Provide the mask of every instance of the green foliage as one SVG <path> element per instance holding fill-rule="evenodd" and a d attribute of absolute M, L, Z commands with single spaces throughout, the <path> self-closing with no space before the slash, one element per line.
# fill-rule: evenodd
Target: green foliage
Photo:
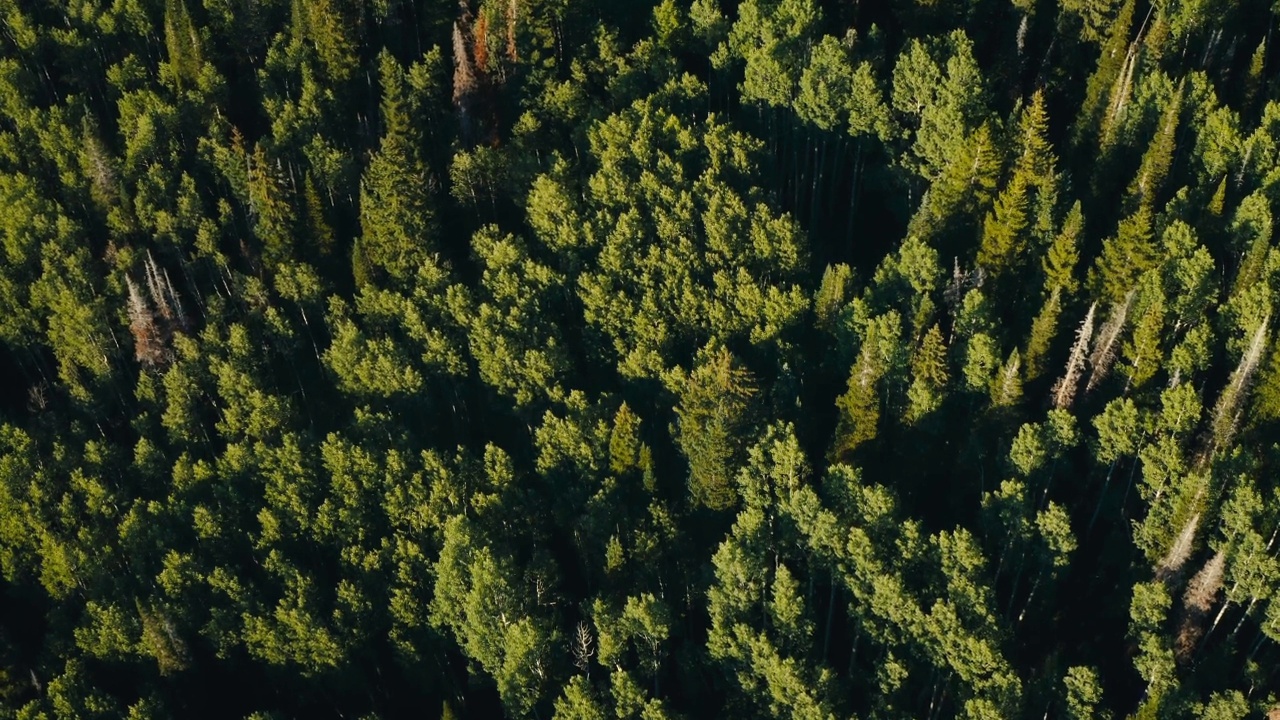
<path fill-rule="evenodd" d="M 201 39 L 189 14 L 184 0 L 167 0 L 165 4 L 164 33 L 170 71 L 179 87 L 195 84 L 198 80 L 203 64 L 201 48 Z"/>
<path fill-rule="evenodd" d="M 1090 718 L 1099 717 L 1097 707 L 1102 699 L 1102 689 L 1099 682 L 1098 673 L 1093 667 L 1074 666 L 1069 668 L 1063 681 L 1066 689 L 1066 703 L 1069 717 L 1073 720 L 1083 720 Z"/>
<path fill-rule="evenodd" d="M 1159 257 L 1152 226 L 1152 213 L 1144 204 L 1134 213 L 1120 222 L 1115 235 L 1106 239 L 1095 266 L 1089 273 L 1089 279 L 1095 293 L 1112 302 L 1121 302 L 1129 292 L 1135 288 L 1140 277 L 1157 264 Z"/>
<path fill-rule="evenodd" d="M 746 340 L 755 345 L 777 347 L 808 306 L 807 294 L 797 281 L 806 256 L 799 229 L 789 217 L 772 212 L 761 194 L 741 182 L 754 171 L 758 143 L 711 118 L 697 126 L 688 124 L 669 109 L 697 98 L 704 91 L 689 80 L 662 91 L 670 96 L 670 108 L 660 104 L 661 95 L 634 105 L 591 129 L 591 147 L 598 164 L 586 185 L 586 206 L 575 207 L 566 188 L 545 185 L 530 198 L 530 219 L 543 243 L 558 254 L 562 268 L 582 268 L 577 287 L 586 322 L 610 339 L 621 372 L 628 377 L 656 377 L 710 340 Z"/>
<path fill-rule="evenodd" d="M 1028 380 L 1034 380 L 1045 371 L 1045 359 L 1051 348 L 1058 330 L 1058 324 L 1061 311 L 1061 291 L 1055 288 L 1033 321 L 1025 352 L 1025 372 Z"/>
<path fill-rule="evenodd" d="M 751 400 L 756 394 L 755 382 L 750 372 L 742 368 L 730 352 L 723 346 L 708 346 L 699 352 L 696 366 L 681 383 L 679 406 L 675 409 L 678 417 L 676 439 L 689 464 L 689 488 L 694 504 L 720 510 L 732 508 L 737 502 L 731 480 L 744 450 L 743 440 L 751 425 Z"/>
<path fill-rule="evenodd" d="M 727 45 L 729 56 L 744 62 L 744 74 L 740 89 L 745 100 L 777 107 L 789 107 L 794 99 L 807 48 L 821 19 L 820 11 L 811 0 L 783 0 L 771 1 L 747 0 L 738 7 L 738 17 L 728 34 Z"/>
<path fill-rule="evenodd" d="M 831 331 L 848 299 L 852 277 L 850 267 L 844 264 L 828 265 L 824 272 L 822 280 L 814 300 L 814 310 L 818 326 Z"/>
<path fill-rule="evenodd" d="M 935 324 L 924 336 L 911 358 L 911 371 L 912 381 L 908 391 L 909 405 L 905 419 L 909 422 L 916 422 L 938 408 L 941 403 L 941 397 L 948 383 L 948 374 L 946 350 L 939 327 Z"/>
<path fill-rule="evenodd" d="M 518 406 L 525 407 L 541 397 L 554 401 L 563 399 L 565 392 L 561 383 L 568 372 L 568 359 L 558 324 L 548 320 L 542 309 L 552 304 L 566 283 L 559 275 L 530 258 L 523 244 L 513 236 L 500 237 L 496 227 L 486 225 L 472 238 L 472 246 L 483 267 L 479 302 L 455 302 L 454 309 L 458 323 L 468 327 L 472 355 L 476 360 L 481 378 L 500 392 L 513 398 Z"/>
<path fill-rule="evenodd" d="M 1085 31 L 1081 34 L 1087 39 L 1096 41 L 1105 30 L 1105 35 L 1096 67 L 1088 78 L 1085 97 L 1075 123 L 1073 137 L 1075 145 L 1080 146 L 1092 139 L 1110 120 L 1112 112 L 1109 102 L 1117 87 L 1127 83 L 1126 71 L 1132 60 L 1130 42 L 1136 2 L 1132 0 L 1123 0 L 1111 21 L 1107 22 L 1115 5 L 1114 0 L 1071 0 L 1072 9 L 1080 12 L 1085 21 Z"/>
<path fill-rule="evenodd" d="M 1083 225 L 1083 220 L 1079 201 L 1072 206 L 1063 224 L 1062 229 L 1054 239 L 1042 261 L 1042 267 L 1045 278 L 1045 289 L 1050 292 L 1060 290 L 1066 293 L 1074 293 L 1079 285 L 1074 277 L 1075 268 L 1079 260 L 1078 237 Z"/>
<path fill-rule="evenodd" d="M 343 717 L 677 718 L 1236 718 L 1274 714 L 1280 691 L 1280 567 L 1275 546 L 1280 516 L 1280 352 L 1274 338 L 1280 267 L 1273 217 L 1280 187 L 1280 110 L 1266 46 L 1275 8 L 1232 0 L 937 2 L 474 0 L 456 4 L 401 0 L 27 0 L 0 4 L 0 462 L 0 718 Z"/>
<path fill-rule="evenodd" d="M 1027 179 L 1023 173 L 1015 173 L 1009 183 L 998 195 L 993 210 L 988 214 L 983 226 L 981 243 L 978 250 L 977 260 L 980 265 L 997 275 L 1013 270 L 1018 259 L 1026 254 L 1025 233 L 1028 226 L 1029 215 Z"/>
<path fill-rule="evenodd" d="M 914 133 L 909 167 L 927 179 L 936 179 L 947 167 L 964 162 L 966 152 L 962 149 L 970 144 L 970 134 L 978 129 L 986 115 L 982 74 L 973 58 L 973 45 L 964 32 L 957 30 L 943 37 L 910 40 L 894 66 L 892 100 L 894 110 L 906 117 Z"/>
<path fill-rule="evenodd" d="M 404 71 L 388 52 L 380 56 L 378 71 L 382 89 L 381 112 L 384 133 L 378 150 L 369 161 L 360 184 L 361 234 L 353 249 L 353 266 L 358 286 L 374 282 L 383 272 L 392 283 L 405 283 L 426 258 L 434 242 L 434 214 L 432 201 L 427 191 L 427 173 L 419 157 L 417 136 L 408 116 Z"/>
<path fill-rule="evenodd" d="M 860 445 L 877 437 L 880 413 L 879 381 L 901 363 L 901 319 L 894 310 L 868 321 L 863 333 L 861 350 L 850 372 L 846 392 L 835 401 L 839 415 L 832 452 L 834 458 L 841 460 Z"/>

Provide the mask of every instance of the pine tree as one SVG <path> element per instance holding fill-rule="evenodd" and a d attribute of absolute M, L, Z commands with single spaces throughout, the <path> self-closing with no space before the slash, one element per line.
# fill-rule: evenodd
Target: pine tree
<path fill-rule="evenodd" d="M 1011 405 L 1020 400 L 1022 395 L 1021 358 L 1017 349 L 1015 348 L 993 379 L 991 383 L 990 393 L 992 405 L 998 407 Z"/>
<path fill-rule="evenodd" d="M 905 418 L 908 423 L 915 423 L 937 408 L 941 403 L 941 395 L 945 390 L 948 378 L 946 349 L 939 326 L 935 324 L 925 334 L 911 359 L 911 368 L 912 382 L 908 390 L 909 405 Z"/>
<path fill-rule="evenodd" d="M 1180 83 L 1177 91 L 1162 114 L 1156 132 L 1142 158 L 1138 172 L 1129 188 L 1128 195 L 1137 204 L 1155 206 L 1158 194 L 1172 163 L 1185 85 L 1185 80 Z"/>
<path fill-rule="evenodd" d="M 1119 81 L 1130 61 L 1129 40 L 1136 2 L 1132 0 L 1125 0 L 1114 21 L 1106 26 L 1109 32 L 1103 45 L 1096 69 L 1088 79 L 1086 87 L 1086 95 L 1072 130 L 1073 143 L 1077 149 L 1096 139 L 1109 94 Z"/>
<path fill-rule="evenodd" d="M 404 283 L 415 273 L 434 246 L 435 216 L 427 185 L 427 170 L 418 153 L 418 136 L 408 116 L 403 70 L 389 53 L 383 52 L 379 61 L 382 94 L 381 106 L 384 131 L 379 149 L 370 161 L 362 178 L 360 193 L 360 214 L 361 235 L 352 255 L 358 277 L 372 278 L 375 274 L 383 273 L 395 283 Z"/>
<path fill-rule="evenodd" d="M 1091 284 L 1098 295 L 1114 303 L 1122 301 L 1136 286 L 1139 278 L 1147 271 L 1155 267 L 1159 259 L 1159 252 L 1155 242 L 1152 226 L 1152 213 L 1148 205 L 1141 205 L 1137 211 L 1120 222 L 1115 236 L 1104 241 L 1102 252 L 1089 274 Z"/>
<path fill-rule="evenodd" d="M 1068 294 L 1074 293 L 1078 286 L 1074 274 L 1076 265 L 1079 259 L 1078 242 L 1083 223 L 1083 218 L 1079 200 L 1073 204 L 1064 221 L 1061 230 L 1054 240 L 1041 262 L 1042 268 L 1045 278 L 1044 289 L 1048 294 L 1058 290 Z"/>
<path fill-rule="evenodd" d="M 164 23 L 165 43 L 168 54 L 170 71 L 179 89 L 193 88 L 197 85 L 203 66 L 203 61 L 200 37 L 189 14 L 184 0 L 166 0 Z"/>
<path fill-rule="evenodd" d="M 983 225 L 982 237 L 977 257 L 978 263 L 997 277 L 1015 269 L 1019 261 L 1026 253 L 1025 233 L 1028 225 L 1029 200 L 1028 195 L 1027 176 L 1021 172 L 1016 172 L 997 198 L 994 208 L 987 216 Z"/>
<path fill-rule="evenodd" d="M 689 464 L 689 486 L 693 503 L 717 510 L 729 509 L 738 502 L 732 480 L 745 448 L 745 435 L 750 422 L 751 401 L 756 394 L 755 382 L 750 372 L 741 367 L 728 349 L 722 346 L 709 346 L 700 351 L 695 368 L 683 382 L 677 408 L 676 439 Z"/>
<path fill-rule="evenodd" d="M 1031 381 L 1039 377 L 1045 370 L 1045 360 L 1057 332 L 1058 321 L 1061 311 L 1061 289 L 1055 288 L 1033 321 L 1024 356 L 1026 380 Z"/>

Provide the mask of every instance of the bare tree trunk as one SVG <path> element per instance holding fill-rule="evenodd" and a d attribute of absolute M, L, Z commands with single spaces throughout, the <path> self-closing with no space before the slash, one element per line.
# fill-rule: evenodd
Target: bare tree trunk
<path fill-rule="evenodd" d="M 1075 394 L 1079 379 L 1084 367 L 1085 357 L 1093 331 L 1096 306 L 1096 301 L 1090 307 L 1076 334 L 1076 340 L 1069 355 L 1067 364 L 1062 377 L 1054 387 L 1052 391 L 1053 397 L 1053 404 L 1056 409 L 1064 409 L 1070 406 Z"/>

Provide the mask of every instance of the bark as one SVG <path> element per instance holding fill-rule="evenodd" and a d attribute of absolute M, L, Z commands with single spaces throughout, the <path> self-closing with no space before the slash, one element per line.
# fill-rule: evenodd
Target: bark
<path fill-rule="evenodd" d="M 1086 393 L 1091 391 L 1107 376 L 1114 361 L 1118 342 L 1124 328 L 1134 292 L 1130 291 L 1122 304 L 1114 305 L 1108 320 L 1100 330 L 1089 361 L 1092 370 L 1086 388 Z"/>
<path fill-rule="evenodd" d="M 1064 409 L 1070 406 L 1073 400 L 1080 377 L 1083 371 L 1087 349 L 1093 334 L 1096 305 L 1096 301 L 1090 307 L 1076 334 L 1076 340 L 1069 355 L 1067 364 L 1062 377 L 1052 390 L 1053 404 L 1056 409 Z"/>

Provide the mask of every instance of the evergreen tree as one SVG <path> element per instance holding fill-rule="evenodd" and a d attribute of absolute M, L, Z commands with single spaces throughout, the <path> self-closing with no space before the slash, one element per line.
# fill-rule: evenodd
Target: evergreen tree
<path fill-rule="evenodd" d="M 1055 337 L 1061 312 L 1061 291 L 1056 288 L 1045 302 L 1032 324 L 1024 355 L 1025 373 L 1028 380 L 1035 380 L 1046 370 L 1046 359 Z"/>
<path fill-rule="evenodd" d="M 946 351 L 939 326 L 934 324 L 924 336 L 911 358 L 911 371 L 912 381 L 908 391 L 908 408 L 906 418 L 907 422 L 917 422 L 939 407 L 948 381 L 948 375 Z"/>
<path fill-rule="evenodd" d="M 1089 274 L 1090 283 L 1098 295 L 1113 302 L 1121 301 L 1134 288 L 1142 274 L 1154 267 L 1159 259 L 1152 226 L 1152 212 L 1144 204 L 1134 213 L 1120 222 L 1115 235 L 1104 241 L 1102 252 Z"/>
<path fill-rule="evenodd" d="M 198 84 L 203 65 L 201 39 L 191 18 L 184 0 L 166 0 L 164 15 L 164 33 L 170 71 L 177 86 L 181 89 L 191 88 Z"/>
<path fill-rule="evenodd" d="M 1059 290 L 1065 293 L 1074 293 L 1078 286 L 1074 276 L 1075 268 L 1079 260 L 1078 237 L 1082 229 L 1083 221 L 1079 202 L 1076 202 L 1069 211 L 1061 230 L 1054 239 L 1048 251 L 1042 260 L 1042 268 L 1045 278 L 1045 290 L 1050 293 Z"/>
<path fill-rule="evenodd" d="M 433 204 L 428 193 L 427 172 L 418 154 L 418 141 L 407 113 L 403 70 L 388 52 L 380 56 L 379 75 L 382 91 L 381 110 L 384 133 L 378 150 L 369 162 L 360 185 L 361 234 L 353 249 L 353 265 L 357 283 L 364 286 L 383 275 L 394 284 L 404 284 L 425 260 L 434 242 L 434 217 Z"/>
<path fill-rule="evenodd" d="M 1180 84 L 1177 91 L 1162 114 L 1154 136 L 1142 158 L 1138 172 L 1129 189 L 1129 194 L 1138 204 L 1155 205 L 1159 192 L 1172 164 L 1185 84 Z"/>
<path fill-rule="evenodd" d="M 693 503 L 717 510 L 731 509 L 738 501 L 731 481 L 745 449 L 742 444 L 744 434 L 750 426 L 751 401 L 756 392 L 754 381 L 750 373 L 741 367 L 725 347 L 708 346 L 700 351 L 695 367 L 682 382 L 677 409 L 676 439 L 689 464 L 689 487 Z"/>
<path fill-rule="evenodd" d="M 525 718 L 1241 718 L 1280 713 L 1279 521 L 1280 352 L 1272 335 L 1280 271 L 1272 217 L 1280 180 L 1280 103 L 1268 102 L 1270 5 L 1229 0 L 898 3 L 876 8 L 809 0 L 355 2 L 348 0 L 50 2 L 0 2 L 0 468 L 0 718 L 407 717 L 417 713 Z"/>
<path fill-rule="evenodd" d="M 1019 259 L 1025 256 L 1027 249 L 1025 234 L 1028 227 L 1029 202 L 1026 176 L 1022 173 L 1015 173 L 1008 184 L 1000 193 L 991 212 L 987 216 L 983 225 L 981 242 L 977 257 L 978 263 L 997 277 L 1016 269 Z"/>

